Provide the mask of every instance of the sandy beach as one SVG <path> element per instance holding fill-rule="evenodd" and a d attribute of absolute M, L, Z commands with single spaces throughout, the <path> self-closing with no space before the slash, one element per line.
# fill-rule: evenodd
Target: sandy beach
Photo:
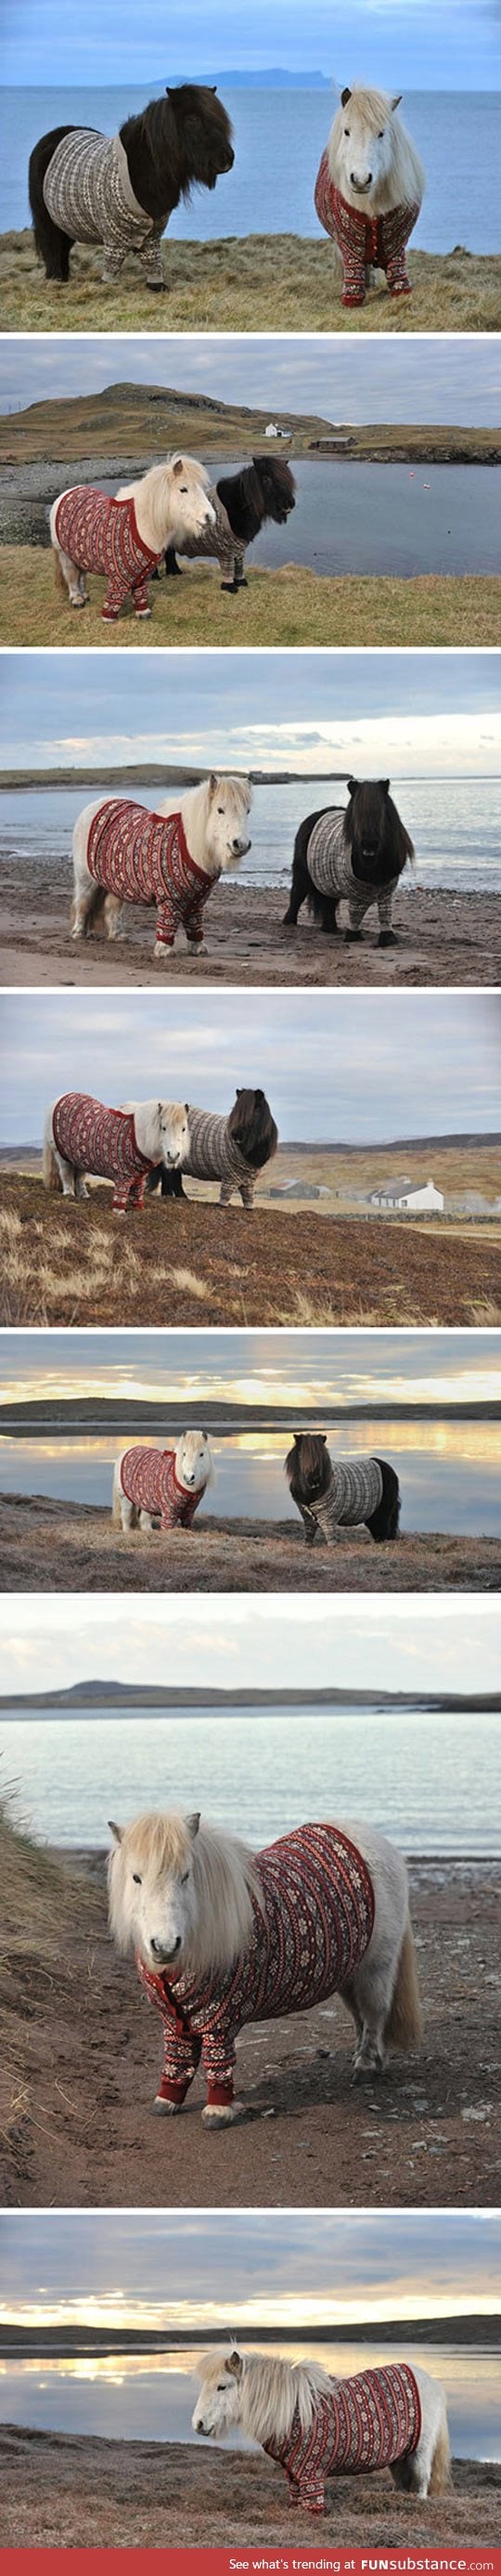
<path fill-rule="evenodd" d="M 244 2121 L 217 2134 L 206 2132 L 201 2117 L 205 2091 L 199 2076 L 180 2119 L 161 2121 L 151 2114 L 161 2061 L 161 2025 L 139 1986 L 133 1963 L 121 1960 L 110 1946 L 106 1917 L 105 1852 L 58 1853 L 53 1867 L 42 1850 L 34 1867 L 9 1840 L 6 1853 L 8 1957 L 0 2000 L 1 2084 L 0 2190 L 6 2206 L 207 2207 L 330 2207 L 335 2187 L 336 2206 L 491 2206 L 497 2202 L 501 2169 L 496 2104 L 499 2085 L 500 1863 L 415 1860 L 408 1866 L 425 2027 L 424 2046 L 406 2059 L 392 2058 L 383 2080 L 352 2087 L 352 2028 L 339 1999 L 275 2024 L 250 2027 L 238 2042 L 238 2092 L 245 2105 Z"/>
<path fill-rule="evenodd" d="M 296 933 L 283 927 L 287 888 L 239 886 L 238 878 L 219 885 L 211 898 L 205 928 L 207 955 L 200 959 L 191 956 L 182 937 L 166 960 L 154 960 L 154 912 L 132 904 L 125 908 L 122 938 L 114 944 L 96 936 L 75 945 L 70 936 L 69 918 L 72 887 L 71 855 L 42 866 L 19 855 L 2 859 L 0 986 L 140 987 L 224 985 L 358 987 L 490 985 L 501 980 L 501 894 L 414 889 L 397 894 L 393 911 L 398 946 L 379 949 L 377 913 L 370 913 L 361 945 L 345 944 L 344 936 L 330 939 L 321 934 L 304 910 Z M 342 931 L 348 918 L 344 904 L 341 908 Z"/>
<path fill-rule="evenodd" d="M 0 2426 L 0 2467 L 1 2471 L 0 2540 L 4 2547 L 225 2547 L 240 2542 L 244 2528 L 246 2543 L 291 2545 L 291 2521 L 284 2475 L 265 2457 L 172 2443 L 164 2445 L 42 2433 L 7 2425 Z M 419 2546 L 427 2542 L 475 2546 L 498 2542 L 501 2499 L 501 2465 L 464 2460 L 453 2461 L 452 2485 L 447 2495 L 418 2503 L 396 2491 L 388 2473 L 368 2478 L 342 2478 L 327 2485 L 325 2518 L 318 2524 L 301 2512 L 294 2527 L 294 2542 L 307 2552 L 314 2536 L 317 2552 L 323 2543 Z"/>
<path fill-rule="evenodd" d="M 98 1507 L 12 1492 L 0 1500 L 0 1590 L 144 1592 L 224 1591 L 399 1592 L 436 1590 L 498 1591 L 501 1586 L 501 1543 L 493 1537 L 452 1536 L 438 1532 L 402 1534 L 397 1545 L 374 1546 L 366 1530 L 339 1535 L 333 1548 L 317 1542 L 307 1549 L 301 1523 L 213 1517 L 185 1532 L 178 1528 L 170 1539 L 155 1532 L 149 1539 L 139 1530 L 127 1539 L 112 1525 L 111 1514 Z"/>

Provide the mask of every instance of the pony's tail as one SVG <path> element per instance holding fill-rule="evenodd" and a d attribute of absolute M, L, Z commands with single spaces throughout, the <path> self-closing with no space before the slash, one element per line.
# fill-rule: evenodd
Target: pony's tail
<path fill-rule="evenodd" d="M 61 1185 L 54 1154 L 50 1119 L 48 1118 L 45 1126 L 43 1143 L 42 1164 L 42 1180 L 46 1191 L 56 1193 L 60 1192 Z"/>
<path fill-rule="evenodd" d="M 29 199 L 33 222 L 34 237 L 37 254 L 44 266 L 47 280 L 67 284 L 69 277 L 69 263 L 72 240 L 50 216 L 46 207 L 43 192 L 44 180 L 58 144 L 75 129 L 71 126 L 61 126 L 42 138 L 34 147 L 29 162 Z"/>
<path fill-rule="evenodd" d="M 376 1463 L 380 1468 L 383 1484 L 383 1490 L 380 1504 L 366 1524 L 375 1543 L 391 1542 L 396 1540 L 399 1531 L 400 1509 L 400 1489 L 398 1476 L 392 1466 L 384 1460 L 377 1458 Z"/>
<path fill-rule="evenodd" d="M 121 1526 L 120 1490 L 121 1492 L 120 1479 L 120 1462 L 116 1460 L 113 1477 L 112 1498 L 112 1521 L 117 1526 Z"/>
<path fill-rule="evenodd" d="M 445 2397 L 443 2397 L 441 2421 L 432 2458 L 428 2493 L 437 2495 L 445 2493 L 451 2483 L 451 2456 Z"/>
<path fill-rule="evenodd" d="M 53 548 L 54 570 L 54 576 L 56 589 L 61 590 L 66 596 L 66 587 L 56 538 L 52 537 L 51 541 Z"/>
<path fill-rule="evenodd" d="M 399 1958 L 395 1985 L 384 2032 L 385 2042 L 396 2050 L 404 2052 L 413 2045 L 419 2045 L 423 2036 L 423 2023 L 414 1940 L 410 1918 L 408 1914 Z"/>

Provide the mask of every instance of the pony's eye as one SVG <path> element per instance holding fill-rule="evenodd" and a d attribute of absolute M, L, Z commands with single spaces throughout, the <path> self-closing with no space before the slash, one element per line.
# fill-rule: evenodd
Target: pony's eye
<path fill-rule="evenodd" d="M 381 129 L 378 135 L 378 139 L 383 139 L 384 137 L 384 129 Z"/>
<path fill-rule="evenodd" d="M 134 1883 L 140 1885 L 142 1884 L 142 1880 L 141 1876 L 137 1873 L 132 1873 L 133 1877 Z"/>
<path fill-rule="evenodd" d="M 188 1883 L 189 1877 L 189 1872 L 187 1871 L 181 1876 L 181 1885 L 184 1886 Z"/>
<path fill-rule="evenodd" d="M 345 128 L 344 133 L 347 139 L 351 138 L 350 137 L 350 129 Z"/>
<path fill-rule="evenodd" d="M 223 816 L 224 814 L 224 808 L 219 807 L 217 810 L 219 815 Z"/>

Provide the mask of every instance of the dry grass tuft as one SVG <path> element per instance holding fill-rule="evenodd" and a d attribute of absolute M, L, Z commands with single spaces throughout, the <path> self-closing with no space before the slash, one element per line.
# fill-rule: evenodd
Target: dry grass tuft
<path fill-rule="evenodd" d="M 501 300 L 501 259 L 495 255 L 475 256 L 460 248 L 445 256 L 411 249 L 408 258 L 413 298 L 393 302 L 380 278 L 361 310 L 349 312 L 342 307 L 339 280 L 329 243 L 322 239 L 261 235 L 207 242 L 178 242 L 167 236 L 163 246 L 163 267 L 169 302 L 159 316 L 157 304 L 138 279 L 137 264 L 131 257 L 115 290 L 102 285 L 102 253 L 80 248 L 73 252 L 69 287 L 48 284 L 36 256 L 30 229 L 0 237 L 0 288 L 4 329 L 14 331 L 115 332 L 126 331 L 157 332 L 162 325 L 172 331 L 334 331 L 355 335 L 380 333 L 497 331 Z"/>
<path fill-rule="evenodd" d="M 497 576 L 421 576 L 417 578 L 320 576 L 303 566 L 288 565 L 277 571 L 250 569 L 248 589 L 231 599 L 221 592 L 218 574 L 198 563 L 180 581 L 155 587 L 152 618 L 145 623 L 136 619 L 130 602 L 114 625 L 104 625 L 100 611 L 105 584 L 95 576 L 89 576 L 90 606 L 77 615 L 55 589 L 51 553 L 44 548 L 3 545 L 0 549 L 0 643 L 12 646 L 150 650 L 163 646 L 304 646 L 497 645 L 501 631 L 501 579 Z"/>
<path fill-rule="evenodd" d="M 80 1873 L 74 1875 L 37 1844 L 23 1822 L 15 1819 L 15 1786 L 0 1798 L 0 1880 L 2 1888 L 2 1930 L 0 1952 L 0 2136 L 7 2142 L 29 2118 L 31 2095 L 28 2067 L 31 2018 L 34 2006 L 47 1998 L 50 1990 L 74 1986 L 74 2009 L 78 2009 L 79 1965 L 69 1966 L 67 1934 L 76 1928 L 76 1897 L 82 1934 L 91 1934 L 97 1906 L 94 1888 Z"/>

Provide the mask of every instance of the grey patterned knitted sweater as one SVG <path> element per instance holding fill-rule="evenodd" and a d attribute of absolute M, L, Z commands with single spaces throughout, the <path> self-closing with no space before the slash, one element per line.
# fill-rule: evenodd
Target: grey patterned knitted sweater
<path fill-rule="evenodd" d="M 60 142 L 52 156 L 43 185 L 43 195 L 49 215 L 73 241 L 104 245 L 103 282 L 116 282 L 128 251 L 139 252 L 143 273 L 149 283 L 162 281 L 161 250 L 162 225 L 158 226 L 139 204 L 132 189 L 125 149 L 119 134 L 110 139 L 98 132 L 75 129 Z"/>
<path fill-rule="evenodd" d="M 325 1493 L 303 1507 L 319 1526 L 328 1540 L 333 1538 L 339 1526 L 359 1526 L 368 1520 L 378 1508 L 383 1496 L 383 1477 L 379 1462 L 373 1457 L 356 1459 L 340 1458 L 330 1459 L 331 1473 L 329 1485 Z"/>
<path fill-rule="evenodd" d="M 220 1205 L 228 1205 L 233 1191 L 238 1190 L 245 1207 L 252 1207 L 258 1174 L 246 1160 L 228 1129 L 228 1120 L 221 1116 L 203 1111 L 190 1104 L 188 1109 L 190 1142 L 189 1159 L 183 1159 L 182 1171 L 195 1179 L 220 1181 Z"/>
<path fill-rule="evenodd" d="M 231 582 L 242 578 L 245 556 L 245 545 L 234 536 L 225 506 L 220 499 L 216 487 L 208 487 L 208 497 L 215 512 L 215 524 L 209 523 L 206 532 L 202 531 L 199 537 L 190 541 L 184 539 L 176 550 L 180 555 L 189 559 L 204 556 L 219 560 L 224 580 Z"/>
<path fill-rule="evenodd" d="M 383 887 L 378 888 L 354 876 L 349 849 L 344 838 L 344 810 L 327 811 L 314 826 L 307 848 L 307 866 L 314 885 L 321 894 L 333 900 L 343 897 L 347 898 L 351 928 L 358 929 L 369 907 L 376 904 L 381 928 L 391 928 L 393 898 L 398 881 L 398 875 Z"/>

